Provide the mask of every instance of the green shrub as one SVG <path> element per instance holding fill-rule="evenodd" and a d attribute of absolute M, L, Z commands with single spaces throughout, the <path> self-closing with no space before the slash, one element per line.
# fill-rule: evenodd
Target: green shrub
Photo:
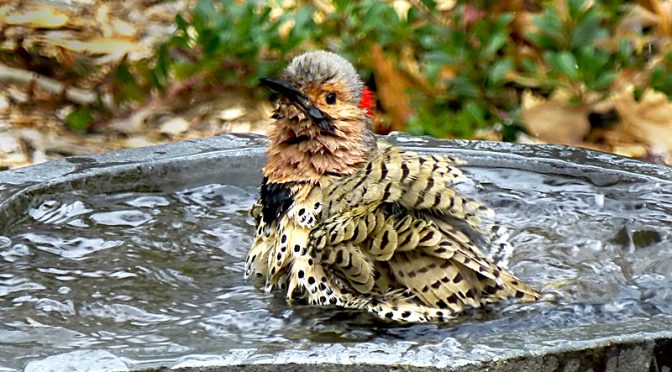
<path fill-rule="evenodd" d="M 439 137 L 474 137 L 479 129 L 500 128 L 503 138 L 511 140 L 524 125 L 518 115 L 523 91 L 531 90 L 545 96 L 558 89 L 566 90 L 575 102 L 580 102 L 592 91 L 605 98 L 622 68 L 645 68 L 646 58 L 627 40 L 613 42 L 616 25 L 633 5 L 626 1 L 590 2 L 567 0 L 566 10 L 555 9 L 550 1 L 536 4 L 541 10 L 532 18 L 536 31 L 522 33 L 514 27 L 514 15 L 493 7 L 499 2 L 460 2 L 450 12 L 436 10 L 434 1 L 413 2 L 407 13 L 400 15 L 391 2 L 370 0 L 356 1 L 335 0 L 326 8 L 320 3 L 300 3 L 276 15 L 267 2 L 223 0 L 198 0 L 190 13 L 176 16 L 177 31 L 158 48 L 154 59 L 130 66 L 122 64 L 116 72 L 117 96 L 137 101 L 152 89 L 164 90 L 175 81 L 196 80 L 198 89 L 207 89 L 214 85 L 256 87 L 259 77 L 277 74 L 292 56 L 309 49 L 326 48 L 341 53 L 355 63 L 366 80 L 372 82 L 376 67 L 371 61 L 372 47 L 378 46 L 396 62 L 401 74 L 408 68 L 401 56 L 409 56 L 426 84 L 413 85 L 407 93 L 416 113 L 407 120 L 407 130 L 414 134 L 427 134 Z M 651 87 L 672 95 L 672 53 L 651 70 Z M 289 32 L 284 28 L 293 24 Z"/>

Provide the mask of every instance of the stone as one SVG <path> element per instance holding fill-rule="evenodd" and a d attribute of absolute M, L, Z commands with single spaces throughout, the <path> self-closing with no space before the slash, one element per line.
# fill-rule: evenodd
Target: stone
<path fill-rule="evenodd" d="M 241 107 L 234 107 L 222 110 L 219 114 L 219 118 L 222 120 L 227 121 L 232 121 L 238 119 L 242 117 L 246 114 L 245 110 Z"/>
<path fill-rule="evenodd" d="M 191 125 L 183 118 L 179 117 L 175 117 L 164 122 L 160 126 L 159 131 L 164 134 L 171 135 L 178 135 L 188 131 Z"/>

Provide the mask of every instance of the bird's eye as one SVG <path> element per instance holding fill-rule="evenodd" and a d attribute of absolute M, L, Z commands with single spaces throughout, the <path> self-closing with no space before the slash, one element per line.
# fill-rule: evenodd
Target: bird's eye
<path fill-rule="evenodd" d="M 331 105 L 336 103 L 336 94 L 332 92 L 326 95 L 326 103 Z"/>

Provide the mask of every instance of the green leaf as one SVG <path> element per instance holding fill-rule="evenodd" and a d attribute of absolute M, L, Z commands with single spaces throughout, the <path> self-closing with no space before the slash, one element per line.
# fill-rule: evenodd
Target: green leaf
<path fill-rule="evenodd" d="M 498 61 L 489 69 L 488 74 L 488 79 L 491 85 L 498 86 L 502 84 L 505 76 L 508 72 L 512 70 L 514 66 L 513 61 L 511 57 L 507 57 Z"/>
<path fill-rule="evenodd" d="M 509 40 L 508 34 L 501 32 L 495 34 L 489 39 L 487 44 L 484 49 L 483 57 L 490 58 L 496 54 Z"/>
<path fill-rule="evenodd" d="M 600 26 L 601 18 L 595 10 L 591 9 L 577 24 L 571 31 L 571 48 L 575 49 L 592 46 L 596 40 L 607 38 L 609 34 L 607 30 Z"/>
<path fill-rule="evenodd" d="M 196 73 L 198 66 L 190 63 L 182 63 L 178 62 L 172 65 L 174 74 L 177 79 L 186 79 Z"/>
<path fill-rule="evenodd" d="M 189 26 L 188 22 L 186 20 L 181 14 L 177 14 L 175 17 L 175 21 L 178 29 L 184 32 L 186 32 Z"/>
<path fill-rule="evenodd" d="M 506 142 L 515 142 L 518 138 L 518 133 L 524 133 L 528 134 L 525 125 L 521 123 L 519 118 L 515 115 L 513 123 L 507 124 L 503 124 L 501 131 L 502 136 L 502 140 Z"/>
<path fill-rule="evenodd" d="M 654 69 L 651 75 L 651 84 L 652 88 L 665 94 L 672 98 L 672 73 L 663 66 L 658 65 Z"/>
<path fill-rule="evenodd" d="M 125 63 L 120 63 L 122 64 L 118 65 L 115 71 L 115 78 L 120 82 L 124 84 L 128 84 L 135 83 L 136 79 L 130 71 L 127 64 Z"/>
<path fill-rule="evenodd" d="M 478 104 L 474 102 L 468 102 L 464 108 L 464 114 L 468 114 L 465 118 L 467 117 L 472 120 L 480 127 L 485 126 L 486 123 L 485 118 L 485 112 L 488 110 Z"/>
<path fill-rule="evenodd" d="M 416 117 L 413 117 L 408 121 L 406 131 L 410 134 L 415 136 L 419 136 L 425 134 L 423 127 L 427 124 L 420 119 Z"/>
<path fill-rule="evenodd" d="M 197 0 L 194 9 L 194 13 L 205 23 L 209 23 L 218 17 L 218 13 L 215 8 L 213 2 L 210 0 Z"/>
<path fill-rule="evenodd" d="M 114 77 L 118 85 L 119 92 L 121 100 L 130 100 L 140 102 L 144 100 L 146 94 L 138 83 L 137 79 L 129 69 L 127 63 L 122 63 L 115 69 Z"/>
<path fill-rule="evenodd" d="M 618 73 L 614 71 L 606 71 L 598 76 L 598 78 L 592 82 L 589 86 L 592 90 L 600 91 L 609 88 L 618 75 Z"/>
<path fill-rule="evenodd" d="M 566 46 L 566 30 L 561 19 L 558 11 L 551 8 L 546 8 L 543 15 L 533 17 L 533 23 L 538 27 L 540 31 L 536 33 L 528 34 L 526 37 L 539 46 L 545 49 L 560 49 Z"/>
<path fill-rule="evenodd" d="M 480 96 L 480 91 L 476 83 L 467 77 L 463 75 L 461 76 L 456 76 L 454 79 L 450 80 L 449 91 L 457 97 L 462 98 L 474 98 Z"/>
<path fill-rule="evenodd" d="M 634 48 L 630 40 L 619 40 L 619 47 L 618 52 L 616 57 L 618 61 L 624 67 L 628 67 L 632 66 L 635 62 L 635 53 Z"/>
<path fill-rule="evenodd" d="M 577 19 L 580 15 L 584 4 L 584 0 L 568 0 L 567 3 L 570 17 L 573 19 Z"/>
<path fill-rule="evenodd" d="M 550 62 L 555 71 L 566 76 L 571 79 L 576 79 L 578 76 L 578 67 L 577 62 L 575 57 L 572 53 L 565 51 L 562 52 L 549 54 L 552 56 L 549 62 Z"/>
<path fill-rule="evenodd" d="M 337 11 L 342 11 L 348 7 L 349 4 L 350 6 L 351 1 L 349 0 L 334 0 L 333 2 L 335 6 Z"/>
<path fill-rule="evenodd" d="M 82 132 L 89 128 L 90 125 L 93 120 L 93 116 L 91 110 L 88 106 L 80 106 L 66 116 L 65 120 L 69 127 L 73 130 L 78 132 Z"/>
<path fill-rule="evenodd" d="M 436 4 L 435 0 L 421 0 L 421 1 L 430 11 L 434 11 L 436 8 Z"/>
<path fill-rule="evenodd" d="M 523 70 L 527 73 L 531 74 L 532 75 L 536 75 L 538 70 L 537 67 L 534 62 L 531 58 L 527 57 L 528 58 L 523 59 L 522 64 Z"/>

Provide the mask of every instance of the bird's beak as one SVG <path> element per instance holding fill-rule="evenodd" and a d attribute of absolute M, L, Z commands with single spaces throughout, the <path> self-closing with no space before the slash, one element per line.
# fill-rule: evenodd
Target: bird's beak
<path fill-rule="evenodd" d="M 261 78 L 260 83 L 275 92 L 287 98 L 291 101 L 309 117 L 317 125 L 322 129 L 331 133 L 335 132 L 335 128 L 331 123 L 323 112 L 314 105 L 308 96 L 301 91 L 288 81 L 280 78 Z"/>

